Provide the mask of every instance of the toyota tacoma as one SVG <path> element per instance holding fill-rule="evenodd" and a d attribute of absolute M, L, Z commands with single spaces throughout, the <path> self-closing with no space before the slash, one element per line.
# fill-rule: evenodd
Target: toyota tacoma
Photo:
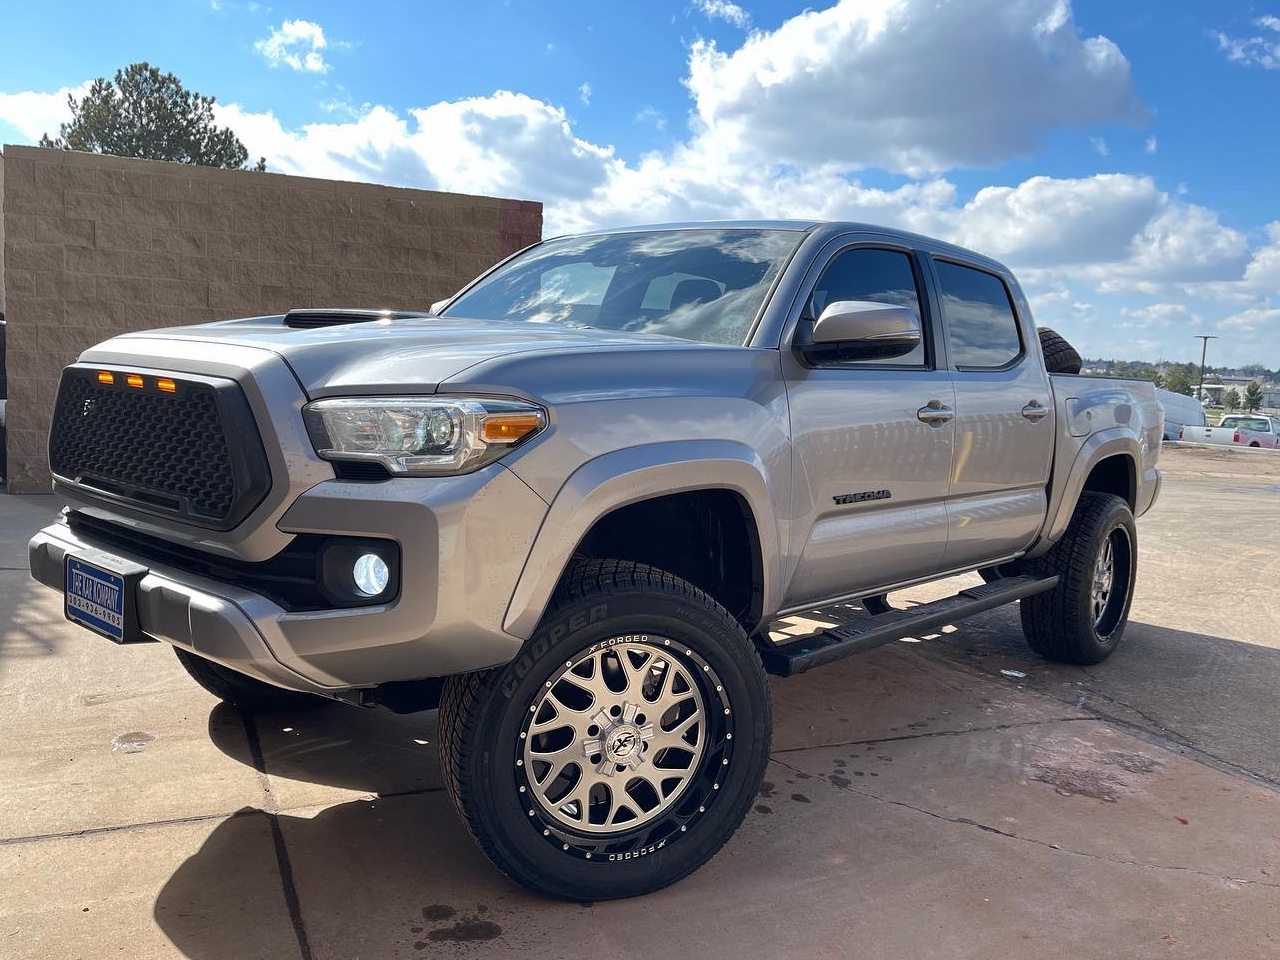
<path fill-rule="evenodd" d="M 934 239 L 853 223 L 741 222 L 633 228 L 544 241 L 506 260 L 428 313 L 320 309 L 121 335 L 88 350 L 62 374 L 48 447 L 55 488 L 68 508 L 29 543 L 32 576 L 64 594 L 67 618 L 117 643 L 164 641 L 200 685 L 244 710 L 290 709 L 334 700 L 406 710 L 439 708 L 442 774 L 459 815 L 489 858 L 512 878 L 546 895 L 586 901 L 641 894 L 680 880 L 711 858 L 743 821 L 761 785 L 772 735 L 769 674 L 786 676 L 1016 600 L 1029 646 L 1052 661 L 1094 665 L 1113 652 L 1126 625 L 1137 565 L 1135 521 L 1157 498 L 1162 415 L 1151 384 L 1080 376 L 1076 352 L 1052 331 L 1038 331 L 1015 277 L 998 262 Z M 770 622 L 832 602 L 861 600 L 867 614 L 808 637 L 772 642 Z M 984 583 L 905 611 L 887 602 L 891 591 L 976 570 Z"/>

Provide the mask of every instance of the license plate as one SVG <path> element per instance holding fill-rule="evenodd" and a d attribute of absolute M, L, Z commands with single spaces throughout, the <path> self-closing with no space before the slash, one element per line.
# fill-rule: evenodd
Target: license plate
<path fill-rule="evenodd" d="M 113 558 L 95 556 L 96 562 L 90 562 L 83 557 L 68 555 L 66 559 L 65 596 L 64 612 L 67 619 L 90 629 L 117 643 L 128 643 L 144 639 L 137 623 L 136 600 L 137 583 L 146 572 L 145 568 L 126 561 L 112 562 Z"/>

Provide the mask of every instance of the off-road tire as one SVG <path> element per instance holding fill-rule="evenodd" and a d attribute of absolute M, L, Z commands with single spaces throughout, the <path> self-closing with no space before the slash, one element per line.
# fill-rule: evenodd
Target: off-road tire
<path fill-rule="evenodd" d="M 738 829 L 758 792 L 768 757 L 771 732 L 771 697 L 759 656 L 740 624 L 703 591 L 663 570 L 626 561 L 582 560 L 570 566 L 537 630 L 514 661 L 502 668 L 451 678 L 445 683 L 439 714 L 440 754 L 445 787 L 463 821 L 488 858 L 506 874 L 536 893 L 569 900 L 590 901 L 642 895 L 676 882 L 706 863 Z M 645 736 L 636 725 L 619 732 L 628 717 L 651 728 Z M 538 759 L 554 750 L 566 753 L 555 765 Z M 672 757 L 688 766 L 663 778 Z M 617 764 L 615 748 L 631 751 Z M 582 699 L 580 684 L 595 690 Z M 696 699 L 702 713 L 685 704 Z M 602 716 L 604 725 L 584 726 Z"/>
<path fill-rule="evenodd" d="M 1037 329 L 1047 372 L 1054 373 L 1079 374 L 1082 367 L 1082 358 L 1066 339 L 1050 328 L 1038 327 Z"/>
<path fill-rule="evenodd" d="M 1114 652 L 1123 635 L 1133 594 L 1136 572 L 1136 526 L 1128 503 L 1118 496 L 1086 491 L 1081 497 L 1063 538 L 1041 558 L 1025 562 L 1026 573 L 1041 576 L 1059 575 L 1060 581 L 1055 588 L 1020 601 L 1021 622 L 1029 646 L 1043 657 L 1053 661 L 1085 665 L 1100 663 Z M 1110 574 L 1102 594 L 1105 553 L 1109 545 L 1111 552 Z"/>
<path fill-rule="evenodd" d="M 320 707 L 330 702 L 327 698 L 280 688 L 244 675 L 178 647 L 173 647 L 174 651 L 185 670 L 199 685 L 219 699 L 248 713 L 266 713 L 296 711 Z"/>

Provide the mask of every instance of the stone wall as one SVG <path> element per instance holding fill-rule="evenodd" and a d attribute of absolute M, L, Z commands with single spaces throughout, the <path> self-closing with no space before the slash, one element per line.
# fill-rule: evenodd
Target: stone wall
<path fill-rule="evenodd" d="M 8 483 L 10 492 L 47 492 L 46 441 L 60 370 L 89 345 L 125 331 L 323 306 L 423 309 L 451 293 L 502 257 L 541 238 L 542 208 L 538 203 L 145 161 L 28 147 L 5 146 L 1 170 L 3 250 L 1 296 L 8 322 Z"/>

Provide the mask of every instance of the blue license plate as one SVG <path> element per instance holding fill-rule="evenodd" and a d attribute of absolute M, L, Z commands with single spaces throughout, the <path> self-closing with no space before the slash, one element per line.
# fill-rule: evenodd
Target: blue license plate
<path fill-rule="evenodd" d="M 126 585 L 124 577 L 69 555 L 66 561 L 65 615 L 68 619 L 91 629 L 118 643 L 125 642 Z"/>

